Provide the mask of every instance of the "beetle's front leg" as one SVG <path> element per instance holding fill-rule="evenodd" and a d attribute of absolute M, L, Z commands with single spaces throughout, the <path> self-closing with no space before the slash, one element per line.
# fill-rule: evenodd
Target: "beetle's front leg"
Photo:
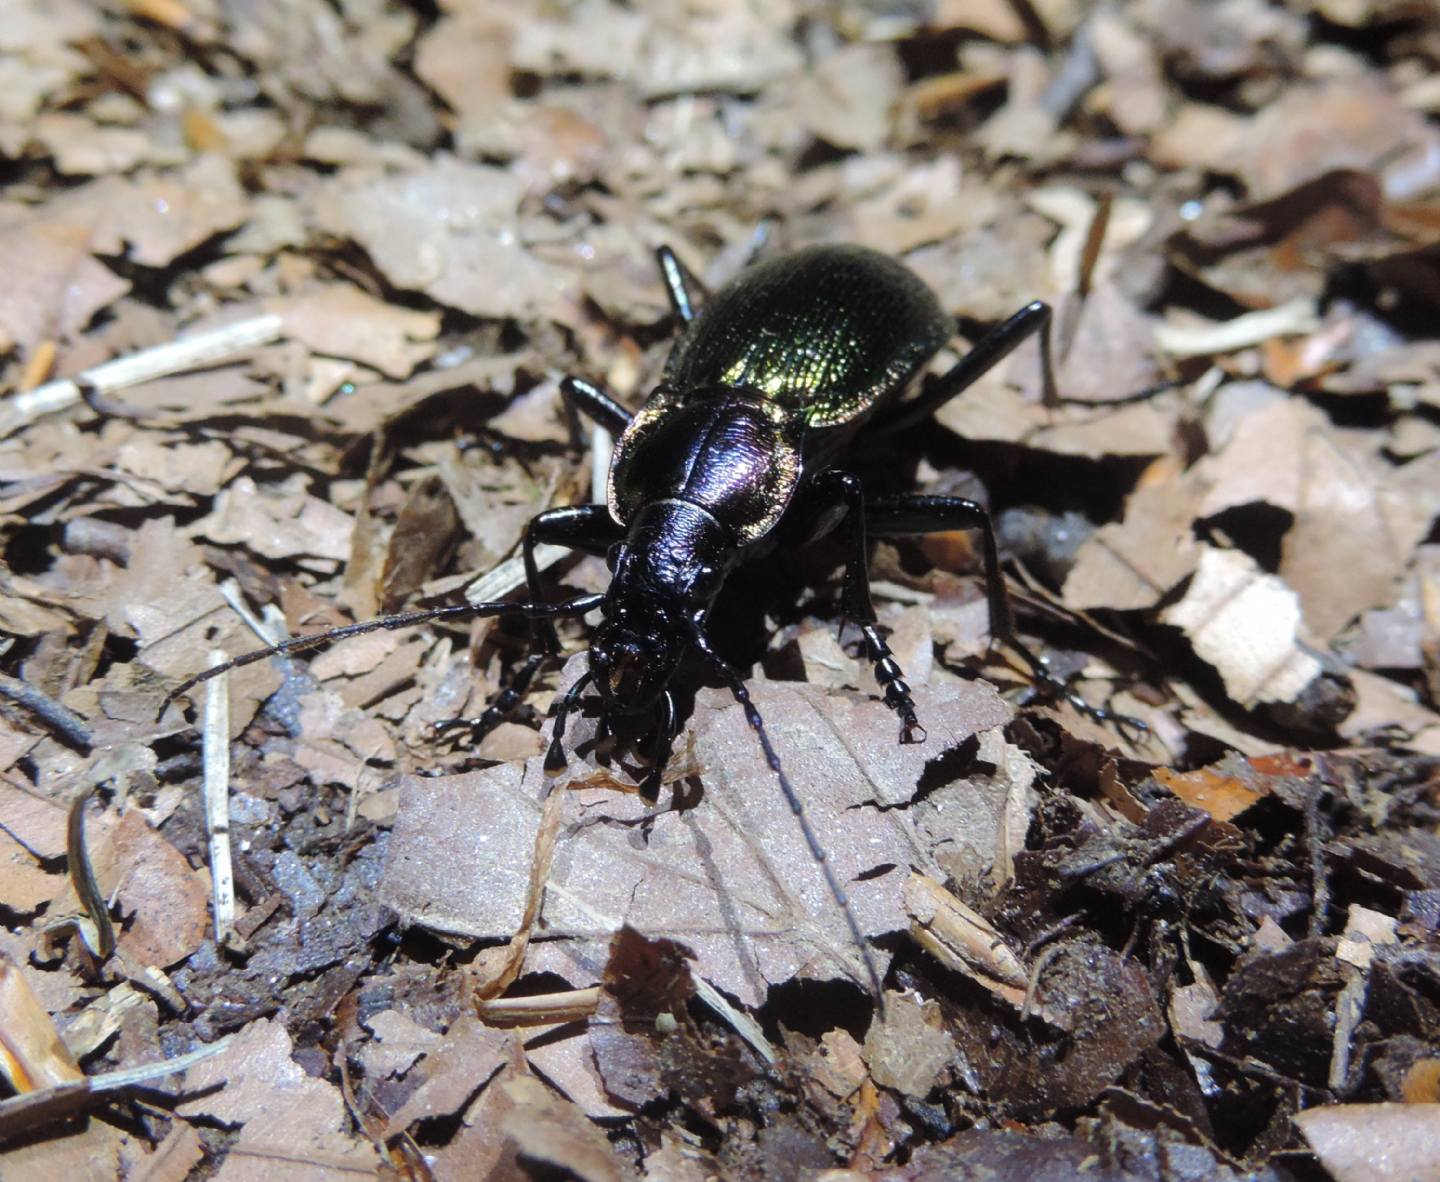
<path fill-rule="evenodd" d="M 852 473 L 831 468 L 817 476 L 808 488 L 806 509 L 814 516 L 810 519 L 823 530 L 826 516 L 838 508 L 843 508 L 844 517 L 839 526 L 846 533 L 848 549 L 842 591 L 842 610 L 846 619 L 859 624 L 864 640 L 866 657 L 871 663 L 885 702 L 900 718 L 902 725 L 900 741 L 904 743 L 924 742 L 927 733 L 919 723 L 910 689 L 900 667 L 880 630 L 869 587 L 865 497 L 861 481 Z"/>
<path fill-rule="evenodd" d="M 534 603 L 544 602 L 544 596 L 534 552 L 539 544 L 552 544 L 601 555 L 624 535 L 603 504 L 554 508 L 540 513 L 528 523 L 522 544 L 522 556 L 526 574 L 528 598 Z M 559 641 L 553 622 L 547 619 L 531 618 L 531 652 L 480 716 L 470 719 L 453 719 L 434 724 L 439 731 L 462 727 L 472 729 L 477 736 L 487 733 L 519 706 L 546 661 L 560 653 Z"/>

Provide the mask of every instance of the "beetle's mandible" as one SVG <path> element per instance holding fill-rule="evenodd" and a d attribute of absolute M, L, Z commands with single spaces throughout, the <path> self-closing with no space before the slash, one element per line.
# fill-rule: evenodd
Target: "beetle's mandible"
<path fill-rule="evenodd" d="M 658 387 L 633 415 L 594 384 L 568 377 L 560 387 L 567 404 L 616 436 L 606 503 L 550 509 L 530 520 L 521 545 L 530 598 L 525 602 L 468 603 L 403 613 L 291 640 L 214 666 L 170 692 L 162 708 L 195 685 L 230 668 L 361 633 L 454 617 L 520 615 L 532 622 L 533 650 L 475 726 L 488 728 L 517 706 L 543 663 L 561 651 L 552 621 L 601 609 L 585 673 L 558 699 L 546 768 L 562 768 L 565 721 L 589 686 L 599 696 L 602 713 L 652 715 L 654 727 L 646 789 L 655 793 L 678 729 L 670 681 L 683 656 L 698 652 L 741 704 L 859 948 L 878 997 L 878 975 L 857 923 L 741 677 L 712 647 L 705 625 L 717 594 L 734 567 L 773 548 L 840 531 L 847 547 L 842 596 L 844 616 L 858 625 L 885 702 L 899 717 L 901 742 L 924 740 L 909 688 L 876 622 L 867 575 L 867 538 L 966 529 L 981 531 L 992 638 L 1009 642 L 1043 684 L 1103 720 L 1113 716 L 1078 699 L 1016 638 L 990 518 L 978 502 L 951 496 L 910 495 L 870 497 L 843 459 L 859 432 L 875 438 L 919 421 L 970 385 L 1037 332 L 1047 396 L 1054 397 L 1047 304 L 1036 300 L 985 335 L 957 364 L 906 400 L 909 384 L 953 335 L 956 325 L 927 286 L 902 264 L 867 248 L 825 244 L 752 265 L 699 307 L 692 294 L 693 281 L 668 247 L 657 256 L 680 331 Z M 546 603 L 534 553 L 542 542 L 605 556 L 613 575 L 607 592 Z"/>

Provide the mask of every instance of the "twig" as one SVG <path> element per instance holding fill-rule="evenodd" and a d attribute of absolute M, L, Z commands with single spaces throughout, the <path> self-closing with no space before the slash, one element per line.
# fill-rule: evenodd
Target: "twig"
<path fill-rule="evenodd" d="M 229 714 L 229 678 L 223 674 L 207 683 L 202 730 L 203 779 L 202 788 L 209 842 L 215 937 L 217 944 L 223 945 L 234 929 L 235 900 L 228 818 L 228 793 L 230 773 Z M 225 652 L 211 651 L 211 663 L 223 662 L 227 657 Z"/>
<path fill-rule="evenodd" d="M 109 957 L 115 948 L 115 935 L 106 900 L 98 885 L 85 841 L 84 819 L 86 804 L 98 785 L 79 794 L 71 803 L 67 821 L 67 868 L 72 884 L 94 927 L 93 953 L 101 962 Z M 85 929 L 77 923 L 82 938 L 90 945 Z"/>
<path fill-rule="evenodd" d="M 212 364 L 279 338 L 284 321 L 277 315 L 263 315 L 201 332 L 95 366 L 72 379 L 56 380 L 15 395 L 0 410 L 0 438 L 6 438 L 39 418 L 74 407 L 82 400 L 81 387 L 87 385 L 102 395 L 152 380 Z"/>
<path fill-rule="evenodd" d="M 465 590 L 466 601 L 473 603 L 485 602 L 501 598 L 523 585 L 526 578 L 523 559 L 517 555 L 500 564 L 468 586 Z M 575 552 L 570 548 L 547 544 L 536 546 L 535 557 L 538 569 L 544 571 Z"/>
<path fill-rule="evenodd" d="M 600 985 L 586 988 L 555 993 L 501 998 L 475 999 L 474 1006 L 477 1014 L 486 1024 L 498 1026 L 532 1026 L 558 1024 L 584 1019 L 595 1013 L 601 994 Z"/>
<path fill-rule="evenodd" d="M 30 711 L 69 745 L 87 754 L 93 746 L 93 736 L 88 726 L 80 716 L 38 689 L 13 676 L 0 673 L 0 695 L 10 699 Z"/>
<path fill-rule="evenodd" d="M 591 468 L 592 500 L 599 505 L 605 503 L 608 497 L 608 477 L 613 451 L 614 441 L 608 431 L 596 425 L 591 434 Z"/>

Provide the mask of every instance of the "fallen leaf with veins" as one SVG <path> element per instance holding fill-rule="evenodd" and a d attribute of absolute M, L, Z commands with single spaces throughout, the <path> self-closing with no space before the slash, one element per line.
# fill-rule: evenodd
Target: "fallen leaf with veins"
<path fill-rule="evenodd" d="M 701 691 L 692 720 L 700 799 L 691 808 L 650 810 L 636 794 L 581 788 L 568 806 L 531 963 L 584 985 L 597 977 L 611 931 L 625 922 L 648 935 L 673 938 L 696 952 L 698 973 L 750 1005 L 763 999 L 767 985 L 796 976 L 864 978 L 848 931 L 740 708 L 721 691 Z M 893 715 L 881 702 L 801 684 L 760 682 L 750 688 L 778 752 L 867 937 L 904 928 L 908 921 L 900 899 L 905 867 L 916 866 L 937 874 L 934 858 L 906 807 L 925 778 L 927 806 L 955 795 L 994 815 L 999 849 L 1012 786 L 1008 778 L 967 778 L 968 760 L 947 771 L 964 740 L 1007 722 L 1010 710 L 988 685 L 975 683 L 915 694 L 929 741 L 901 746 Z M 545 779 L 538 759 L 453 777 L 405 781 L 381 895 L 406 921 L 475 937 L 507 940 L 521 919 Z"/>

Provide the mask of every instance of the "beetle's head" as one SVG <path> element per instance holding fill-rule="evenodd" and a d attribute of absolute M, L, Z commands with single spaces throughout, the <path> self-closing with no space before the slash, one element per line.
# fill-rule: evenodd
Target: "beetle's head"
<path fill-rule="evenodd" d="M 623 715 L 645 711 L 654 704 L 672 677 L 689 643 L 682 621 L 672 620 L 664 611 L 640 616 L 632 610 L 621 616 L 608 618 L 596 629 L 590 646 L 589 665 L 598 692 L 607 709 Z"/>
<path fill-rule="evenodd" d="M 652 705 L 670 680 L 690 644 L 695 629 L 707 613 L 734 559 L 735 549 L 727 531 L 708 511 L 683 501 L 668 499 L 647 504 L 637 515 L 626 539 L 611 550 L 612 583 L 606 596 L 605 618 L 592 637 L 590 665 L 599 693 L 609 708 L 623 714 L 641 711 Z"/>

